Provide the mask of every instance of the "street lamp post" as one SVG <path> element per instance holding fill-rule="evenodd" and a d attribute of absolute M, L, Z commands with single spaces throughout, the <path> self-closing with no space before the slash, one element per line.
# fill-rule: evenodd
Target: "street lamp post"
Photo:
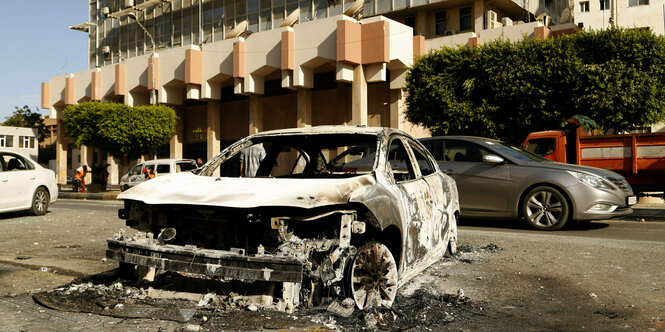
<path fill-rule="evenodd" d="M 141 28 L 148 36 L 151 42 L 152 46 L 152 52 L 150 56 L 151 60 L 150 63 L 150 67 L 152 83 L 152 89 L 150 89 L 150 104 L 157 104 L 156 98 L 156 94 L 155 75 L 154 71 L 155 51 L 155 43 L 153 37 L 141 23 L 138 19 L 135 13 L 131 12 L 127 15 L 134 19 Z"/>

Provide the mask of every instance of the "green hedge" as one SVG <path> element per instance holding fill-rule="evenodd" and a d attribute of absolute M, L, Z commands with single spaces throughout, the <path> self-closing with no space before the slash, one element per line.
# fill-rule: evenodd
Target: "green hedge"
<path fill-rule="evenodd" d="M 632 127 L 652 124 L 665 119 L 665 38 L 653 34 L 650 30 L 616 28 L 602 31 L 581 32 L 552 39 L 527 39 L 514 43 L 501 40 L 486 43 L 480 47 L 472 49 L 467 47 L 447 48 L 429 52 L 416 62 L 407 77 L 407 117 L 411 122 L 427 126 L 434 135 L 472 135 L 499 138 L 519 144 L 529 132 L 561 128 L 566 120 L 576 114 L 588 116 L 606 129 L 628 130 Z"/>
<path fill-rule="evenodd" d="M 153 153 L 170 139 L 175 131 L 176 115 L 172 108 L 162 105 L 154 105 L 131 107 L 123 104 L 95 102 L 86 102 L 66 107 L 63 112 L 63 121 L 65 125 L 67 136 L 73 139 L 78 146 L 83 145 L 99 148 L 106 151 L 116 158 L 136 159 L 145 154 Z"/>

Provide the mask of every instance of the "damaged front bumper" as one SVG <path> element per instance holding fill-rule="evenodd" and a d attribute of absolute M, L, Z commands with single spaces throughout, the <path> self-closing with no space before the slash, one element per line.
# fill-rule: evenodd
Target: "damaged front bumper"
<path fill-rule="evenodd" d="M 204 249 L 189 245 L 153 244 L 144 243 L 130 239 L 112 239 L 107 239 L 108 247 L 106 254 L 107 258 L 134 265 L 150 267 L 179 272 L 192 273 L 225 278 L 248 281 L 260 281 L 301 283 L 303 278 L 303 264 L 294 257 L 283 257 L 270 254 L 260 254 L 249 256 L 242 251 L 235 251 Z"/>

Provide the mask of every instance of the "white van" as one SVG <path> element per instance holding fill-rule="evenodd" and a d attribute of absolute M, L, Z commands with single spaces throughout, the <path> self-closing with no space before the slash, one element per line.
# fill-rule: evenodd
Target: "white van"
<path fill-rule="evenodd" d="M 145 173 L 151 171 L 151 170 L 155 172 L 155 176 L 165 175 L 171 173 L 191 171 L 198 167 L 195 160 L 187 159 L 159 159 L 155 160 L 149 160 L 138 164 L 131 169 L 128 173 L 121 177 L 119 184 L 122 192 L 136 185 L 145 181 Z"/>

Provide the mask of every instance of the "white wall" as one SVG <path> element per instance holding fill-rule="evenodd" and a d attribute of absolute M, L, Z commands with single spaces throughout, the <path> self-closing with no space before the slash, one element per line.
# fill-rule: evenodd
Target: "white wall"
<path fill-rule="evenodd" d="M 0 146 L 0 149 L 19 153 L 31 158 L 36 162 L 38 157 L 38 142 L 37 140 L 38 132 L 36 128 L 13 127 L 5 126 L 0 126 L 0 136 L 6 135 L 5 146 Z M 20 141 L 22 137 L 31 137 L 33 140 L 32 148 L 21 148 Z M 11 139 L 11 145 L 9 142 Z"/>

